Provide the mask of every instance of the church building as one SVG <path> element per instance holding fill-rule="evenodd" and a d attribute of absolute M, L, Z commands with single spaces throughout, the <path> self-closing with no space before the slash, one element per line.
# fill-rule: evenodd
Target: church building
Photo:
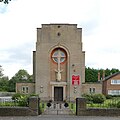
<path fill-rule="evenodd" d="M 16 92 L 23 93 L 33 93 L 38 94 L 41 99 L 46 100 L 60 101 L 69 100 L 75 100 L 75 98 L 80 97 L 82 94 L 83 89 L 82 85 L 85 84 L 85 53 L 83 50 L 82 45 L 82 28 L 78 28 L 76 24 L 42 24 L 42 28 L 37 28 L 37 34 L 36 51 L 33 52 L 33 77 L 34 75 L 33 83 L 28 83 L 30 84 L 24 83 L 17 83 L 16 86 Z"/>
<path fill-rule="evenodd" d="M 37 34 L 36 51 L 33 52 L 33 70 L 35 86 L 35 93 L 39 95 L 41 99 L 50 99 L 56 101 L 62 101 L 68 99 L 73 99 L 81 96 L 82 83 L 86 82 L 85 81 L 85 53 L 82 49 L 82 28 L 77 28 L 77 24 L 42 24 L 42 28 L 37 28 Z"/>

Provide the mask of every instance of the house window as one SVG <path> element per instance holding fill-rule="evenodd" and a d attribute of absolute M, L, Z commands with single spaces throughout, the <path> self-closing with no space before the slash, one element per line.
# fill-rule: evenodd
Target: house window
<path fill-rule="evenodd" d="M 22 93 L 23 93 L 27 94 L 28 92 L 28 86 L 22 86 Z"/>
<path fill-rule="evenodd" d="M 108 90 L 108 95 L 120 95 L 120 90 Z"/>
<path fill-rule="evenodd" d="M 120 84 L 120 80 L 111 80 L 111 84 L 116 84 L 116 85 Z"/>
<path fill-rule="evenodd" d="M 89 88 L 89 92 L 91 93 L 95 93 L 95 88 Z"/>

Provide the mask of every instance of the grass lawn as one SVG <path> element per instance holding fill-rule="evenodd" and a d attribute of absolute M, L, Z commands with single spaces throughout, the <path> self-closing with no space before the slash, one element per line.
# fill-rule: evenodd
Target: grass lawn
<path fill-rule="evenodd" d="M 87 104 L 87 108 L 117 108 L 117 106 L 116 106 L 119 101 L 120 101 L 120 97 L 116 97 L 112 99 L 106 99 L 103 104 L 98 104 L 90 103 L 92 104 Z M 76 113 L 76 103 L 69 103 L 69 108 L 74 112 L 72 113 Z"/>

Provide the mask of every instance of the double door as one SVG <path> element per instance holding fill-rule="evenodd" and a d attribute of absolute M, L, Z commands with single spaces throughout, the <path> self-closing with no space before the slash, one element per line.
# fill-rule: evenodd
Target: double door
<path fill-rule="evenodd" d="M 63 101 L 63 87 L 54 87 L 54 101 Z"/>

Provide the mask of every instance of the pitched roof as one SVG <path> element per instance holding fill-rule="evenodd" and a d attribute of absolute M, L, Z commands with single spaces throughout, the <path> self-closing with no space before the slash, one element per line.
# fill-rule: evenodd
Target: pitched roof
<path fill-rule="evenodd" d="M 120 74 L 120 72 L 117 72 L 104 78 L 103 81 L 105 81 L 119 74 Z"/>

